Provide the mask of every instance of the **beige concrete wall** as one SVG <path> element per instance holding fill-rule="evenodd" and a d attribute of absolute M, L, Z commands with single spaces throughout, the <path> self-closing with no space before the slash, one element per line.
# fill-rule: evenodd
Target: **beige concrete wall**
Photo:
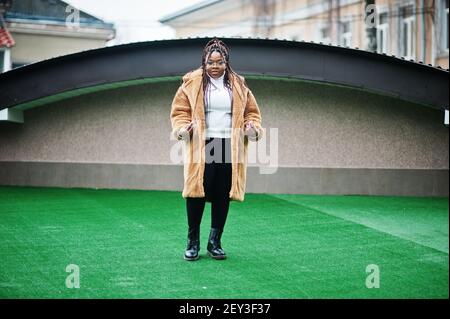
<path fill-rule="evenodd" d="M 271 129 L 278 129 L 279 166 L 290 167 L 382 168 L 447 169 L 449 165 L 448 148 L 448 128 L 443 126 L 443 112 L 395 99 L 344 88 L 305 82 L 257 80 L 248 79 L 249 85 L 258 100 L 269 139 L 271 138 Z M 157 164 L 171 164 L 169 153 L 174 141 L 170 141 L 170 123 L 169 116 L 171 101 L 180 82 L 163 82 L 94 93 L 54 103 L 25 111 L 23 124 L 0 124 L 0 161 L 28 161 Z"/>

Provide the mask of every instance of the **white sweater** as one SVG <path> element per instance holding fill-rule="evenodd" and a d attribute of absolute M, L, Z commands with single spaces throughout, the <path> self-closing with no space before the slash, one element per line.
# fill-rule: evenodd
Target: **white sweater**
<path fill-rule="evenodd" d="M 232 116 L 232 96 L 230 91 L 225 87 L 223 82 L 225 73 L 220 77 L 215 79 L 208 75 L 211 82 L 209 89 L 209 105 L 205 105 L 206 131 L 206 138 L 212 137 L 225 138 L 231 138 Z"/>

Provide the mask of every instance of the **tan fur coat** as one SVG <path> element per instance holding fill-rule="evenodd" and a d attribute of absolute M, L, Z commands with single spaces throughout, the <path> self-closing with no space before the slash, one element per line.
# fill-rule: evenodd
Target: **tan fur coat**
<path fill-rule="evenodd" d="M 184 185 L 181 197 L 205 197 L 203 185 L 203 178 L 205 163 L 205 129 L 206 125 L 204 108 L 202 75 L 203 71 L 201 67 L 188 73 L 183 76 L 183 82 L 178 89 L 172 103 L 170 117 L 172 128 L 172 136 L 178 140 L 186 142 L 186 149 L 184 161 Z M 232 100 L 232 124 L 231 147 L 232 171 L 232 184 L 229 194 L 230 200 L 244 201 L 246 182 L 248 140 L 259 141 L 265 133 L 261 125 L 261 114 L 255 98 L 250 89 L 246 86 L 244 77 L 240 76 L 241 82 L 230 74 L 233 89 Z M 179 137 L 179 130 L 187 125 L 191 120 L 195 123 L 191 136 Z M 244 134 L 244 129 L 249 121 L 252 121 L 258 134 L 253 138 Z"/>

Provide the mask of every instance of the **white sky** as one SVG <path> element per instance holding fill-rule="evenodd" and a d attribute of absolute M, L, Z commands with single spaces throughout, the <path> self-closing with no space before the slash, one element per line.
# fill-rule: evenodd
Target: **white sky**
<path fill-rule="evenodd" d="M 175 38 L 175 32 L 171 27 L 164 26 L 157 20 L 164 16 L 185 8 L 197 3 L 202 2 L 202 0 L 163 0 L 159 1 L 155 0 L 63 0 L 67 3 L 78 9 L 90 14 L 107 22 L 115 23 L 116 31 L 116 39 L 112 40 L 108 45 L 113 45 L 133 42 Z"/>

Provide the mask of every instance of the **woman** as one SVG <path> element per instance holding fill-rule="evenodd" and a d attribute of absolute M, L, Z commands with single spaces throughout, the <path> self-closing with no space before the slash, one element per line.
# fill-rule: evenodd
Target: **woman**
<path fill-rule="evenodd" d="M 247 151 L 248 140 L 258 141 L 265 133 L 261 125 L 261 117 L 258 105 L 244 78 L 233 71 L 229 59 L 229 49 L 221 40 L 214 38 L 204 46 L 201 67 L 184 75 L 183 82 L 177 91 L 173 100 L 170 117 L 172 126 L 172 134 L 175 138 L 186 142 L 186 155 L 184 165 L 184 185 L 182 195 L 186 200 L 188 227 L 188 241 L 184 256 L 185 260 L 198 260 L 200 245 L 199 237 L 201 220 L 206 201 L 211 202 L 211 229 L 208 241 L 207 252 L 210 257 L 220 260 L 227 257 L 221 246 L 221 238 L 228 213 L 230 200 L 243 201 L 245 192 Z"/>

